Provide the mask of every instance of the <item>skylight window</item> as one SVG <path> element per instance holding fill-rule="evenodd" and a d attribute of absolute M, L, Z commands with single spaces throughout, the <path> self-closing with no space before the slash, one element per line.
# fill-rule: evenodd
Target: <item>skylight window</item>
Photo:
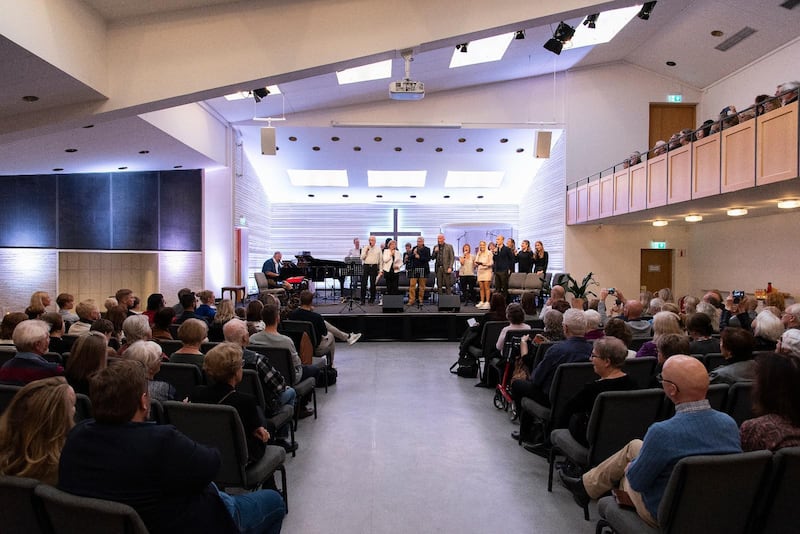
<path fill-rule="evenodd" d="M 347 172 L 346 170 L 301 170 L 287 169 L 290 181 L 293 186 L 320 187 L 348 187 L 349 183 Z"/>
<path fill-rule="evenodd" d="M 458 49 L 454 49 L 449 67 L 452 68 L 501 60 L 516 33 L 512 32 L 504 34 L 468 42 L 467 45 L 467 52 L 463 52 Z"/>
<path fill-rule="evenodd" d="M 502 183 L 505 173 L 504 171 L 448 171 L 445 182 L 445 188 L 499 188 Z"/>
<path fill-rule="evenodd" d="M 387 60 L 358 67 L 351 68 L 336 72 L 339 85 L 384 79 L 391 77 L 392 63 L 392 59 Z"/>
<path fill-rule="evenodd" d="M 606 43 L 610 41 L 634 18 L 641 8 L 641 4 L 630 7 L 601 12 L 596 22 L 596 28 L 590 28 L 582 23 L 587 19 L 585 17 L 577 27 L 575 33 L 571 40 L 565 45 L 565 49 L 568 48 L 572 49 Z"/>
<path fill-rule="evenodd" d="M 413 187 L 420 188 L 425 186 L 426 181 L 427 171 L 423 170 L 417 171 L 382 171 L 368 170 L 368 187 Z"/>

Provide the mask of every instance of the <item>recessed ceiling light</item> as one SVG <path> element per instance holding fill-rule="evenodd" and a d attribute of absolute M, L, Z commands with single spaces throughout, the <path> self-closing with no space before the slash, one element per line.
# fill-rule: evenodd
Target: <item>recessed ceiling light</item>
<path fill-rule="evenodd" d="M 500 186 L 504 177 L 505 171 L 448 171 L 445 182 L 445 187 L 465 187 L 488 188 L 495 188 Z"/>
<path fill-rule="evenodd" d="M 687 222 L 699 222 L 703 220 L 703 217 L 700 215 L 688 215 L 683 219 Z"/>
<path fill-rule="evenodd" d="M 320 147 L 318 146 L 313 146 L 312 149 L 314 151 L 320 151 Z"/>
<path fill-rule="evenodd" d="M 712 32 L 711 30 L 711 35 L 715 37 L 720 37 L 724 35 L 724 32 L 719 30 L 713 30 Z"/>
<path fill-rule="evenodd" d="M 467 141 L 466 140 L 465 138 L 459 138 L 458 141 L 459 143 L 463 143 Z"/>
<path fill-rule="evenodd" d="M 347 170 L 304 170 L 288 169 L 287 174 L 289 175 L 290 183 L 294 186 L 317 187 L 347 187 L 349 184 Z"/>
<path fill-rule="evenodd" d="M 368 187 L 410 187 L 421 188 L 425 186 L 427 173 L 427 170 L 405 171 L 388 171 L 368 170 Z"/>
<path fill-rule="evenodd" d="M 378 136 L 377 136 L 372 139 L 376 142 L 381 142 L 383 140 L 382 137 Z"/>
<path fill-rule="evenodd" d="M 591 28 L 588 24 L 580 24 L 576 27 L 574 35 L 569 41 L 572 49 L 606 43 L 610 41 L 632 20 L 639 10 L 640 6 L 629 7 L 611 10 L 600 13 L 595 28 Z M 588 22 L 588 16 L 584 18 L 583 22 Z"/>
<path fill-rule="evenodd" d="M 657 227 L 661 227 L 669 225 L 667 220 L 654 220 L 652 223 L 653 226 Z"/>
<path fill-rule="evenodd" d="M 507 143 L 508 141 L 508 139 L 506 138 L 501 138 L 500 141 L 500 143 Z"/>
<path fill-rule="evenodd" d="M 455 68 L 470 65 L 501 60 L 504 54 L 514 37 L 515 32 L 512 32 L 477 40 L 470 41 L 468 48 L 461 50 L 455 49 L 450 61 L 449 68 Z"/>
<path fill-rule="evenodd" d="M 94 127 L 94 124 L 91 124 L 83 126 L 84 129 L 89 129 Z"/>
<path fill-rule="evenodd" d="M 52 170 L 56 172 L 62 171 L 65 169 L 63 168 L 57 167 L 59 168 L 53 168 Z"/>
<path fill-rule="evenodd" d="M 117 168 L 119 169 L 117 170 L 126 170 L 129 168 L 126 166 L 122 166 Z"/>
<path fill-rule="evenodd" d="M 781 209 L 792 209 L 800 207 L 800 200 L 794 199 L 785 199 L 787 200 L 782 200 L 777 203 L 777 207 Z"/>
<path fill-rule="evenodd" d="M 337 136 L 333 136 L 332 138 L 331 136 L 331 141 L 336 142 L 340 141 L 340 138 Z"/>
<path fill-rule="evenodd" d="M 450 197 L 450 195 L 444 195 L 443 198 L 445 199 L 449 199 Z"/>
<path fill-rule="evenodd" d="M 176 165 L 172 167 L 175 169 L 180 169 L 184 167 L 181 165 Z"/>
<path fill-rule="evenodd" d="M 424 142 L 424 138 L 420 137 L 418 137 L 417 139 L 416 137 L 416 142 L 420 143 Z"/>
<path fill-rule="evenodd" d="M 379 194 L 375 196 L 377 197 L 375 198 L 383 198 L 383 195 Z"/>
<path fill-rule="evenodd" d="M 353 149 L 354 151 L 358 152 L 362 150 L 363 149 L 359 146 L 354 146 Z"/>
<path fill-rule="evenodd" d="M 410 198 L 415 199 L 413 198 L 417 198 L 417 195 L 410 195 Z"/>
<path fill-rule="evenodd" d="M 306 195 L 310 198 L 312 198 L 316 196 L 313 194 L 310 194 Z"/>
<path fill-rule="evenodd" d="M 480 148 L 476 148 L 476 152 L 480 153 L 484 151 L 484 149 L 479 147 Z"/>
<path fill-rule="evenodd" d="M 730 216 L 734 217 L 743 216 L 747 214 L 748 210 L 744 208 L 733 208 L 735 209 L 731 209 L 727 210 L 727 215 Z"/>
<path fill-rule="evenodd" d="M 349 198 L 349 194 L 342 194 L 342 197 L 345 198 Z"/>
<path fill-rule="evenodd" d="M 438 147 L 434 150 L 437 152 L 442 152 L 443 150 L 443 148 L 442 147 Z"/>
<path fill-rule="evenodd" d="M 291 142 L 295 142 L 297 141 L 297 137 L 293 136 L 291 136 L 288 138 Z"/>
<path fill-rule="evenodd" d="M 27 95 L 22 97 L 22 100 L 29 103 L 35 102 L 39 100 L 39 97 L 31 95 Z"/>
<path fill-rule="evenodd" d="M 143 154 L 148 154 L 151 152 L 148 150 L 140 150 L 139 153 L 140 154 L 145 155 Z"/>
<path fill-rule="evenodd" d="M 70 153 L 74 153 L 78 151 L 78 149 L 73 148 L 72 148 L 65 149 L 65 152 Z"/>
<path fill-rule="evenodd" d="M 483 199 L 484 197 L 484 195 L 479 195 L 475 198 L 479 199 Z"/>
<path fill-rule="evenodd" d="M 393 149 L 397 152 L 401 152 L 402 150 L 402 148 L 400 147 L 396 147 Z"/>
<path fill-rule="evenodd" d="M 516 151 L 518 153 L 523 153 L 524 151 L 524 149 L 522 148 L 517 148 Z"/>
<path fill-rule="evenodd" d="M 670 60 L 671 61 L 666 61 L 666 65 L 672 67 L 676 66 L 678 64 L 674 61 Z"/>
<path fill-rule="evenodd" d="M 385 79 L 391 77 L 392 69 L 392 60 L 388 59 L 383 61 L 339 71 L 336 74 L 339 85 L 375 80 Z"/>

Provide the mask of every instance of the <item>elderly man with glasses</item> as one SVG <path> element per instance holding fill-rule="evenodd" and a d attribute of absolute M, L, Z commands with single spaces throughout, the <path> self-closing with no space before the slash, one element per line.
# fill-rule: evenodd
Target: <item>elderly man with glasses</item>
<path fill-rule="evenodd" d="M 695 358 L 684 355 L 677 355 L 668 359 L 657 378 L 662 384 L 665 393 L 675 405 L 676 413 L 671 419 L 653 424 L 648 430 L 643 440 L 632 440 L 625 447 L 579 478 L 570 477 L 559 471 L 562 482 L 573 494 L 575 501 L 584 508 L 591 499 L 597 499 L 617 485 L 630 499 L 640 517 L 653 527 L 658 527 L 657 514 L 658 508 L 674 466 L 681 459 L 688 456 L 737 453 L 742 451 L 737 424 L 729 415 L 711 409 L 707 398 L 708 376 L 704 365 Z"/>

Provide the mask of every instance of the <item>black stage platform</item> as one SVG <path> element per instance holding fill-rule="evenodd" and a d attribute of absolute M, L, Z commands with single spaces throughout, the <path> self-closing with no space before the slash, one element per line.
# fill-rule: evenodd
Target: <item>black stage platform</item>
<path fill-rule="evenodd" d="M 482 316 L 487 311 L 475 308 L 472 304 L 462 307 L 459 312 L 445 311 L 438 311 L 438 304 L 425 304 L 421 309 L 416 306 L 410 307 L 404 304 L 402 312 L 384 313 L 381 305 L 359 305 L 354 303 L 351 310 L 349 304 L 314 303 L 315 311 L 323 315 L 326 321 L 346 332 L 362 332 L 361 341 L 429 341 L 433 340 L 446 341 L 458 341 L 466 328 L 468 318 Z"/>

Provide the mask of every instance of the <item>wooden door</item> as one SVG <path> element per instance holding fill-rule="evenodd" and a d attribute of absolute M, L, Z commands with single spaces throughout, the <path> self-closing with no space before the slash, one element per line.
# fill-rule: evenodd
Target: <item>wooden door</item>
<path fill-rule="evenodd" d="M 648 148 L 652 148 L 658 140 L 668 141 L 671 136 L 682 129 L 687 128 L 695 129 L 696 125 L 695 113 L 696 109 L 696 104 L 684 104 L 650 103 L 649 142 Z"/>
<path fill-rule="evenodd" d="M 672 288 L 672 259 L 673 249 L 641 249 L 640 278 L 640 285 L 642 291 L 648 290 L 654 293 L 663 288 Z"/>

